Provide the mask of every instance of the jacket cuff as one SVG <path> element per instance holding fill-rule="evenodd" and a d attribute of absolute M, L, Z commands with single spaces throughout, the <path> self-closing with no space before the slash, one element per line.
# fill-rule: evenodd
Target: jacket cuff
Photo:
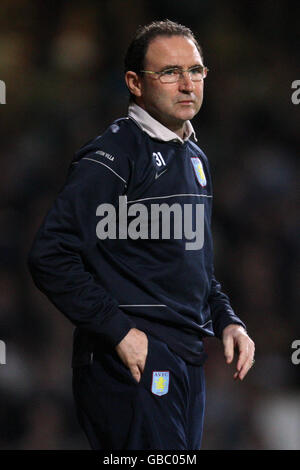
<path fill-rule="evenodd" d="M 232 324 L 236 324 L 241 326 L 247 331 L 245 324 L 239 319 L 238 320 L 236 316 L 232 317 L 227 317 L 225 321 L 224 319 L 216 328 L 214 325 L 214 328 L 215 336 L 220 339 L 222 339 L 222 335 L 223 331 L 227 326 Z"/>
<path fill-rule="evenodd" d="M 135 323 L 128 317 L 119 309 L 117 308 L 115 312 L 111 314 L 109 318 L 105 320 L 105 322 L 101 324 L 101 334 L 110 345 L 114 347 L 126 336 L 130 329 L 136 327 Z"/>

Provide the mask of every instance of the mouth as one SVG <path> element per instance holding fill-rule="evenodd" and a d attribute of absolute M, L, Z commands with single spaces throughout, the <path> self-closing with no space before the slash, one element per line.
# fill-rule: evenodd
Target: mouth
<path fill-rule="evenodd" d="M 195 102 L 192 100 L 183 100 L 178 102 L 179 104 L 188 105 L 192 104 Z"/>

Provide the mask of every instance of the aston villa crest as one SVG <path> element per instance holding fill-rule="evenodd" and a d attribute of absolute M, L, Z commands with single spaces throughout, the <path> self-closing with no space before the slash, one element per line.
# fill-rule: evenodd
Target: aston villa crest
<path fill-rule="evenodd" d="M 153 394 L 160 396 L 167 394 L 169 390 L 169 371 L 153 371 L 152 377 L 152 381 L 151 390 Z"/>
<path fill-rule="evenodd" d="M 191 159 L 195 173 L 197 180 L 202 187 L 205 187 L 207 183 L 201 160 L 197 157 L 191 157 Z"/>

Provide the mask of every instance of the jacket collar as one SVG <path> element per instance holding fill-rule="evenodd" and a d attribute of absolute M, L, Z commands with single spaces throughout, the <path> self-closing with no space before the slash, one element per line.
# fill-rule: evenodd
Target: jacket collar
<path fill-rule="evenodd" d="M 188 121 L 185 122 L 185 135 L 183 140 L 175 133 L 163 125 L 155 119 L 147 112 L 142 108 L 135 103 L 130 103 L 128 110 L 128 116 L 134 120 L 150 137 L 155 138 L 162 141 L 174 141 L 182 143 L 187 140 L 192 136 L 196 142 L 197 140 L 192 124 Z"/>

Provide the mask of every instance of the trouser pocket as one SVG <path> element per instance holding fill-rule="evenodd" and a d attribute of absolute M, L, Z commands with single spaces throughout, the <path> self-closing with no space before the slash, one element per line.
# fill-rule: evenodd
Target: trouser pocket
<path fill-rule="evenodd" d="M 148 354 L 146 360 L 144 371 L 141 378 L 140 384 L 155 396 L 160 397 L 166 396 L 170 393 L 179 393 L 183 396 L 188 393 L 188 381 L 186 365 L 176 354 L 174 354 L 164 342 L 148 334 Z"/>
<path fill-rule="evenodd" d="M 106 352 L 97 359 L 94 354 L 94 362 L 80 371 L 74 371 L 77 378 L 74 390 L 74 395 L 81 417 L 80 422 L 88 437 L 93 449 L 188 449 L 193 423 L 200 423 L 195 405 L 193 405 L 193 417 L 189 418 L 189 404 L 191 397 L 190 380 L 185 362 L 170 350 L 166 344 L 148 334 L 148 352 L 145 365 L 139 384 L 133 377 L 130 371 L 123 363 L 115 351 Z"/>

